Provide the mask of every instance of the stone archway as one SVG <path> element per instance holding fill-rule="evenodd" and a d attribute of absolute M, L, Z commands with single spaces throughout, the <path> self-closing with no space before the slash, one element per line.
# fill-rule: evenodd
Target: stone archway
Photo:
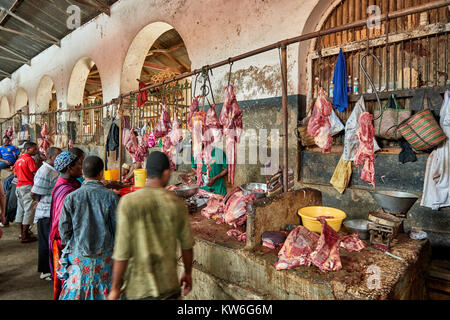
<path fill-rule="evenodd" d="M 101 73 L 92 59 L 88 57 L 83 57 L 77 61 L 73 68 L 69 83 L 67 95 L 67 107 L 70 108 L 85 102 L 92 97 L 98 97 L 102 98 L 101 81 Z"/>
<path fill-rule="evenodd" d="M 45 75 L 42 78 L 38 86 L 36 93 L 36 105 L 35 112 L 39 113 L 40 112 L 46 112 L 50 110 L 54 110 L 56 105 L 56 93 L 54 87 L 54 82 L 49 76 Z"/>
<path fill-rule="evenodd" d="M 9 118 L 12 114 L 11 110 L 10 109 L 10 105 L 7 97 L 6 96 L 2 96 L 0 102 L 0 119 L 4 119 Z"/>
<path fill-rule="evenodd" d="M 155 22 L 148 25 L 139 31 L 132 42 L 128 50 L 122 69 L 120 91 L 124 93 L 138 89 L 139 85 L 137 79 L 140 79 L 144 64 L 150 53 L 150 50 L 158 39 L 165 33 L 175 29 L 170 25 L 163 22 Z M 177 68 L 174 68 L 166 65 L 166 70 L 172 70 L 176 71 Z M 179 69 L 183 72 L 187 69 L 186 66 L 181 63 L 182 67 Z M 152 67 L 157 69 L 160 66 L 153 64 L 148 64 Z M 161 70 L 164 70 L 164 66 L 161 66 Z M 164 49 L 157 49 L 160 50 L 169 50 L 166 48 Z M 189 69 L 190 67 L 190 61 L 189 63 Z M 173 59 L 171 60 L 175 60 L 178 58 Z"/>
<path fill-rule="evenodd" d="M 14 106 L 12 113 L 18 112 L 20 110 L 25 111 L 27 110 L 23 110 L 28 104 L 28 97 L 27 93 L 23 88 L 19 88 L 16 94 Z"/>

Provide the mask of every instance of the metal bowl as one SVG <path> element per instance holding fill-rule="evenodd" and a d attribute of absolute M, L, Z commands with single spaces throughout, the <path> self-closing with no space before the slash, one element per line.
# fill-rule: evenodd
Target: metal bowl
<path fill-rule="evenodd" d="M 199 186 L 195 185 L 191 185 L 189 186 L 182 186 L 173 190 L 174 193 L 178 196 L 184 198 L 189 198 L 195 195 L 199 189 Z"/>
<path fill-rule="evenodd" d="M 360 239 L 364 240 L 368 239 L 369 236 L 368 225 L 370 222 L 369 220 L 361 219 L 354 219 L 352 220 L 347 220 L 343 222 L 344 225 L 347 230 L 352 233 L 356 233 Z"/>
<path fill-rule="evenodd" d="M 385 212 L 397 214 L 406 214 L 413 205 L 419 197 L 411 193 L 395 191 L 375 191 L 371 193 L 374 199 L 380 207 L 382 207 Z"/>
<path fill-rule="evenodd" d="M 240 187 L 244 194 L 245 195 L 252 193 L 255 194 L 258 199 L 261 198 L 265 197 L 267 193 L 267 184 L 261 183 L 248 183 L 240 186 Z M 260 189 L 264 190 L 264 193 L 256 192 L 252 191 L 255 189 Z"/>

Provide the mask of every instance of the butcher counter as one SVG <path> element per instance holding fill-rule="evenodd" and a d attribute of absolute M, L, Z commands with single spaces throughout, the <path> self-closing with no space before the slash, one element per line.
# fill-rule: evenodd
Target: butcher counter
<path fill-rule="evenodd" d="M 431 254 L 431 247 L 427 240 L 412 240 L 405 234 L 400 234 L 392 243 L 391 252 L 396 255 L 402 257 L 404 261 L 398 260 L 372 247 L 366 241 L 367 247 L 359 252 L 350 252 L 340 249 L 342 269 L 334 272 L 323 272 L 313 265 L 309 267 L 302 266 L 287 270 L 277 271 L 273 265 L 277 260 L 277 251 L 261 246 L 261 235 L 266 231 L 279 231 L 289 224 L 300 224 L 300 219 L 296 211 L 302 207 L 322 204 L 321 192 L 311 189 L 301 189 L 269 198 L 264 198 L 254 202 L 253 209 L 248 212 L 247 225 L 240 230 L 248 232 L 246 242 L 237 241 L 237 237 L 227 235 L 227 231 L 233 228 L 225 224 L 219 224 L 202 216 L 199 210 L 189 216 L 195 240 L 193 274 L 193 290 L 185 299 L 306 299 L 426 299 L 426 291 L 424 274 Z M 341 229 L 341 235 L 347 233 Z M 180 264 L 179 273 L 183 270 Z"/>

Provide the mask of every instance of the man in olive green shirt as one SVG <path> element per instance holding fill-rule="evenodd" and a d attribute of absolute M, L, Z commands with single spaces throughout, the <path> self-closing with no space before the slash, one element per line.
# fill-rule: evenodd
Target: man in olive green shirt
<path fill-rule="evenodd" d="M 116 216 L 117 223 L 113 256 L 113 274 L 112 285 L 108 300 L 118 299 L 123 294 L 125 299 L 177 299 L 181 295 L 180 285 L 177 274 L 177 247 L 178 241 L 181 248 L 185 271 L 181 279 L 181 286 L 185 286 L 183 294 L 186 295 L 191 291 L 192 285 L 191 273 L 193 252 L 193 239 L 188 218 L 188 211 L 185 204 L 171 192 L 165 189 L 170 177 L 170 165 L 169 160 L 165 154 L 155 150 L 149 155 L 146 166 L 148 178 L 147 187 L 127 195 L 122 198 L 119 203 Z"/>
<path fill-rule="evenodd" d="M 214 147 L 211 152 L 212 163 L 210 164 L 211 168 L 209 174 L 208 181 L 207 185 L 201 187 L 201 189 L 217 194 L 225 196 L 227 193 L 224 177 L 228 174 L 228 166 L 226 157 L 225 153 L 220 148 Z M 191 162 L 191 167 L 196 174 L 197 165 L 193 156 Z M 207 168 L 203 160 L 202 170 L 202 174 L 206 176 Z"/>

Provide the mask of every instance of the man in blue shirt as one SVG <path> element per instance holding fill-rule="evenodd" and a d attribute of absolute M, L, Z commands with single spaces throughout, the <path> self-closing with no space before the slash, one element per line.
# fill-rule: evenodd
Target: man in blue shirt
<path fill-rule="evenodd" d="M 9 168 L 14 165 L 20 153 L 19 149 L 16 147 L 10 144 L 10 138 L 7 136 L 3 136 L 2 146 L 0 146 L 0 169 L 4 169 Z"/>

